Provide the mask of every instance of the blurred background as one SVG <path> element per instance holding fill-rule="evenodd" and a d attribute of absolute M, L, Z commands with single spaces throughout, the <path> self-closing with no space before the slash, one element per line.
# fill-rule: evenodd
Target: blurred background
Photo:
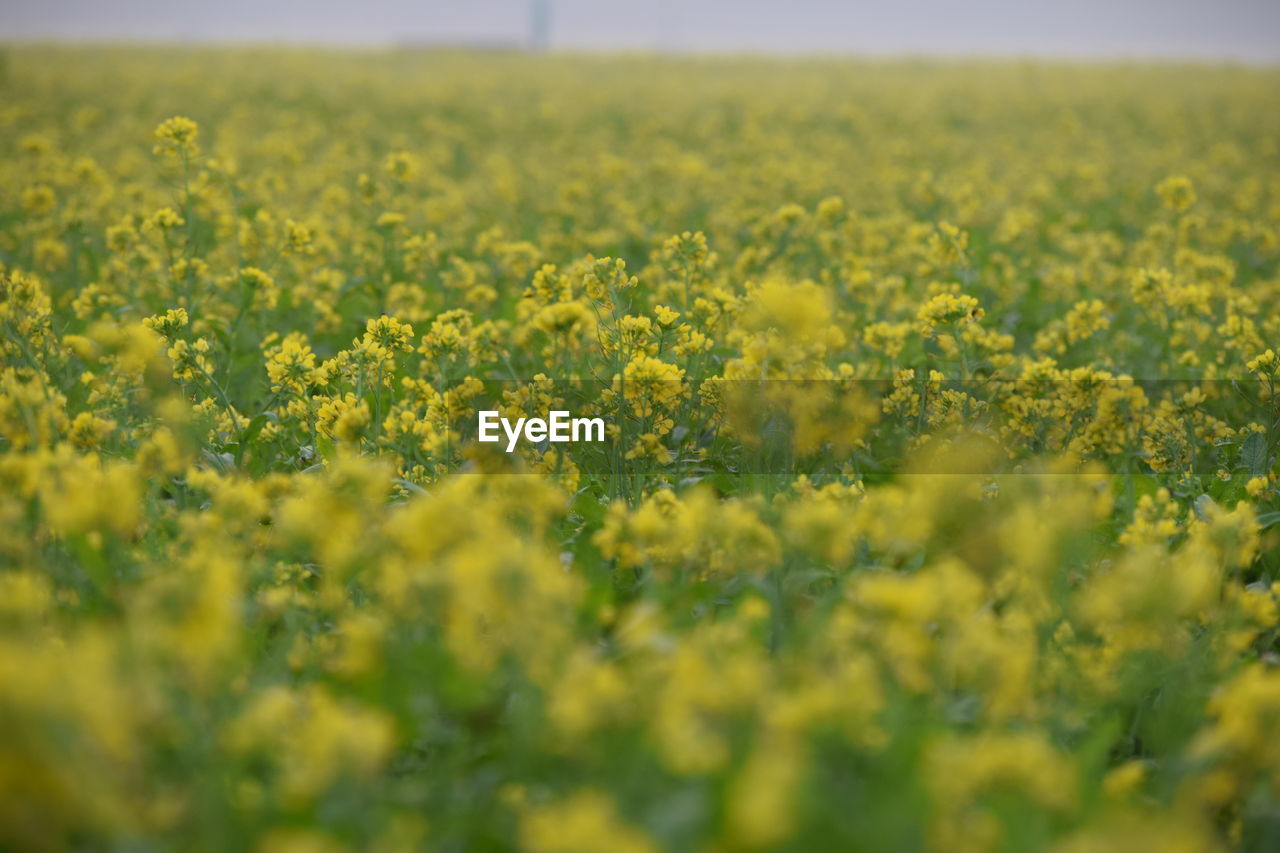
<path fill-rule="evenodd" d="M 437 0 L 198 0 L 0 0 L 0 41 L 275 42 L 372 46 L 457 46 L 503 50 L 564 50 L 674 52 L 856 53 L 870 55 L 1011 56 L 1081 58 L 1169 58 L 1266 63 L 1280 61 L 1280 0 L 954 0 L 903 0 L 899 2 L 838 2 L 834 0 L 632 0 L 471 0 L 462 3 Z"/>

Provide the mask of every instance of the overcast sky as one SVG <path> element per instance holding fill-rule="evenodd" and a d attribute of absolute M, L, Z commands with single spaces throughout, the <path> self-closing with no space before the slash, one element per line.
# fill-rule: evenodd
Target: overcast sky
<path fill-rule="evenodd" d="M 725 51 L 966 54 L 1090 57 L 1175 57 L 1280 62 L 1280 0 L 885 0 L 881 2 L 808 0 L 542 0 L 551 6 L 550 41 L 552 48 Z M 371 45 L 431 42 L 495 43 L 528 41 L 533 0 L 291 0 L 209 0 L 0 0 L 0 40 L 274 41 Z"/>

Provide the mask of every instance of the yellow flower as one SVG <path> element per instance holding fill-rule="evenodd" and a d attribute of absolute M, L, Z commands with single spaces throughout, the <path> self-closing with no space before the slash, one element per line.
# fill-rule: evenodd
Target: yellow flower
<path fill-rule="evenodd" d="M 976 298 L 965 294 L 939 293 L 930 298 L 919 310 L 916 315 L 923 335 L 933 336 L 939 326 L 949 327 L 967 324 L 979 320 L 984 316 L 984 312 Z"/>
<path fill-rule="evenodd" d="M 1196 194 L 1192 182 L 1186 176 L 1176 175 L 1165 178 L 1157 185 L 1156 190 L 1167 210 L 1181 213 L 1190 208 L 1196 202 Z"/>
<path fill-rule="evenodd" d="M 594 853 L 605 850 L 615 853 L 656 853 L 658 846 L 643 833 L 623 820 L 608 796 L 597 791 L 582 790 L 564 799 L 544 806 L 528 806 L 523 809 L 520 819 L 520 839 L 522 847 L 534 853 Z"/>
<path fill-rule="evenodd" d="M 670 409 L 684 396 L 685 388 L 683 381 L 684 370 L 674 365 L 648 355 L 636 355 L 626 366 L 623 372 L 623 396 L 630 404 L 635 414 L 642 417 L 649 417 Z"/>
<path fill-rule="evenodd" d="M 154 135 L 158 141 L 153 152 L 159 155 L 192 157 L 198 153 L 197 139 L 199 134 L 198 125 L 187 117 L 176 116 L 163 121 L 156 129 Z"/>
<path fill-rule="evenodd" d="M 1248 495 L 1255 498 L 1260 498 L 1267 490 L 1269 483 L 1268 477 L 1264 476 L 1257 476 L 1249 479 L 1245 485 L 1245 490 Z"/>
<path fill-rule="evenodd" d="M 57 198 L 53 188 L 43 184 L 29 187 L 22 191 L 21 201 L 24 211 L 32 216 L 43 216 L 53 211 L 56 206 Z"/>

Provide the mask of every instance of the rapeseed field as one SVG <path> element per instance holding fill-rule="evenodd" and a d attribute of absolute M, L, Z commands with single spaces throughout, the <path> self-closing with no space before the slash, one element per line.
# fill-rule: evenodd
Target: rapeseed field
<path fill-rule="evenodd" d="M 664 850 L 1276 850 L 1280 840 L 1280 119 L 1277 70 L 1205 66 L 541 56 L 467 52 L 9 48 L 0 59 L 0 846 L 16 850 L 508 850 L 629 853 Z M 604 441 L 478 441 L 482 411 L 517 420 L 560 411 L 604 421 Z"/>

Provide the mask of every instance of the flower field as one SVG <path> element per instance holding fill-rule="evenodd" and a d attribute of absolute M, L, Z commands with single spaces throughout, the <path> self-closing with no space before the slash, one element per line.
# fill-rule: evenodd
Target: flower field
<path fill-rule="evenodd" d="M 530 56 L 498 52 L 9 48 L 0 53 L 0 847 L 17 850 L 524 851 L 1277 850 L 1280 833 L 1280 70 L 1204 66 Z M 477 412 L 529 418 L 560 410 L 605 421 L 603 442 L 477 441 Z"/>

